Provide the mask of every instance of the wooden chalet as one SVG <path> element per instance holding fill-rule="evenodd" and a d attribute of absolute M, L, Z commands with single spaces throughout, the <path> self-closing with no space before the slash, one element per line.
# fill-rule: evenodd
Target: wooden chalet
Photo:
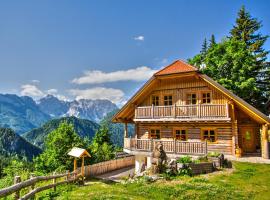
<path fill-rule="evenodd" d="M 219 152 L 231 156 L 259 155 L 265 158 L 269 159 L 269 154 L 268 131 L 270 123 L 270 119 L 258 110 L 219 84 L 209 77 L 199 72 L 198 69 L 180 60 L 177 60 L 168 66 L 155 73 L 144 85 L 122 108 L 113 118 L 113 122 L 124 123 L 125 127 L 124 150 L 129 153 L 135 155 L 136 165 L 136 171 L 144 164 L 148 167 L 151 166 L 151 154 L 157 142 L 162 142 L 164 149 L 169 157 L 178 157 L 181 155 L 189 155 L 198 156 L 207 154 L 209 152 Z M 132 137 L 128 137 L 127 128 L 128 123 L 135 123 L 135 135 Z"/>

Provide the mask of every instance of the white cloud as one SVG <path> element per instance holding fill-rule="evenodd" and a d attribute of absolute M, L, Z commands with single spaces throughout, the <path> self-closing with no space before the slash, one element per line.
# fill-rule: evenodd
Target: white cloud
<path fill-rule="evenodd" d="M 44 96 L 44 93 L 38 88 L 37 87 L 37 86 L 29 84 L 24 84 L 26 85 L 22 85 L 21 88 L 21 95 L 26 96 L 36 97 L 40 97 Z"/>
<path fill-rule="evenodd" d="M 35 84 L 36 84 L 40 83 L 40 81 L 35 79 L 30 81 Z"/>
<path fill-rule="evenodd" d="M 145 39 L 143 35 L 140 35 L 135 37 L 134 36 L 134 40 L 140 41 L 144 41 L 144 39 Z"/>
<path fill-rule="evenodd" d="M 53 95 L 58 93 L 58 90 L 56 89 L 49 89 L 48 91 L 47 89 L 47 94 L 49 94 Z"/>
<path fill-rule="evenodd" d="M 89 71 L 85 72 L 84 75 L 78 78 L 73 79 L 72 82 L 78 84 L 93 84 L 104 83 L 122 81 L 144 81 L 149 79 L 149 78 L 157 71 L 145 66 L 141 66 L 134 69 L 122 70 L 111 72 L 105 72 L 97 70 Z"/>
<path fill-rule="evenodd" d="M 117 104 L 121 104 L 122 101 L 124 101 L 124 93 L 123 91 L 119 89 L 110 88 L 98 87 L 94 87 L 96 88 L 84 89 L 72 89 L 69 91 L 71 95 L 75 96 L 76 100 L 85 99 L 106 99 L 112 101 L 112 102 Z"/>

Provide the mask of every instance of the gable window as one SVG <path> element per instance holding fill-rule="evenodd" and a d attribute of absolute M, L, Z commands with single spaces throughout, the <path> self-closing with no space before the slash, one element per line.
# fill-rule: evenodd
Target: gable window
<path fill-rule="evenodd" d="M 211 96 L 210 92 L 205 92 L 207 93 L 202 93 L 202 102 L 203 104 L 207 104 L 211 103 Z"/>
<path fill-rule="evenodd" d="M 160 139 L 160 129 L 151 129 L 150 132 L 150 139 Z"/>
<path fill-rule="evenodd" d="M 152 96 L 152 105 L 157 106 L 159 106 L 159 96 Z"/>
<path fill-rule="evenodd" d="M 175 132 L 175 138 L 176 140 L 187 141 L 187 130 L 176 129 Z"/>
<path fill-rule="evenodd" d="M 165 106 L 170 105 L 172 105 L 172 95 L 165 95 L 164 98 L 164 104 Z"/>
<path fill-rule="evenodd" d="M 191 94 L 187 94 L 187 103 L 188 105 L 192 104 L 196 104 L 197 102 L 197 94 L 195 93 L 189 93 Z"/>
<path fill-rule="evenodd" d="M 210 142 L 216 142 L 216 131 L 213 129 L 206 129 L 202 131 L 202 139 L 203 141 L 206 140 Z"/>

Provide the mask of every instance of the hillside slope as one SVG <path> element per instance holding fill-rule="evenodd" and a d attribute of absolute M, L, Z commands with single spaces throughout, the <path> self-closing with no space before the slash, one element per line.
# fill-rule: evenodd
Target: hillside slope
<path fill-rule="evenodd" d="M 38 128 L 36 128 L 28 132 L 27 132 L 22 135 L 25 139 L 41 148 L 45 147 L 44 146 L 45 139 L 47 135 L 58 127 L 61 122 L 66 121 L 69 123 L 73 124 L 75 131 L 81 138 L 85 138 L 86 137 L 90 139 L 93 137 L 96 131 L 99 127 L 100 126 L 96 123 L 89 120 L 76 118 L 77 117 L 62 117 L 64 118 L 50 120 L 42 126 Z"/>
<path fill-rule="evenodd" d="M 0 128 L 0 154 L 3 156 L 11 156 L 16 155 L 20 157 L 26 156 L 30 161 L 34 157 L 41 153 L 41 149 L 33 145 L 20 136 L 15 133 L 12 129 L 8 128 Z"/>

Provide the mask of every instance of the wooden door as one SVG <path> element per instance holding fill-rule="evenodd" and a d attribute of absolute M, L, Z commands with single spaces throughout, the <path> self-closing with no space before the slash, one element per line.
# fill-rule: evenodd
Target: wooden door
<path fill-rule="evenodd" d="M 246 128 L 241 128 L 242 141 L 243 147 L 243 151 L 248 153 L 251 152 L 255 152 L 255 138 L 254 129 L 250 127 L 244 127 Z"/>

